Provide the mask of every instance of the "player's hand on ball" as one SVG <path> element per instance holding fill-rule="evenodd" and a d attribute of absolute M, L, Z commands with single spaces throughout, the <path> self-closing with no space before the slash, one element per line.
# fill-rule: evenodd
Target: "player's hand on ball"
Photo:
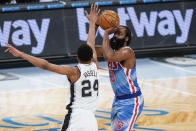
<path fill-rule="evenodd" d="M 90 13 L 89 15 L 87 11 L 85 11 L 86 16 L 90 23 L 91 22 L 96 23 L 96 21 L 97 21 L 100 10 L 96 4 L 91 4 L 91 8 Z"/>
<path fill-rule="evenodd" d="M 23 53 L 12 46 L 10 44 L 6 43 L 7 47 L 8 48 L 4 51 L 6 52 L 10 52 L 13 56 L 20 57 L 22 54 Z"/>
<path fill-rule="evenodd" d="M 118 29 L 118 27 L 114 26 L 116 27 L 112 27 L 106 30 L 105 29 L 105 33 L 107 33 L 109 35 L 115 33 Z"/>

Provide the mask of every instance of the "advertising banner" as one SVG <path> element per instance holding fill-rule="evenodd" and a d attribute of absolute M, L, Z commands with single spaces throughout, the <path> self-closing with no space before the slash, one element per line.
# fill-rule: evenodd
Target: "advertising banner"
<path fill-rule="evenodd" d="M 184 3 L 177 2 L 179 3 L 172 3 L 168 4 L 164 3 L 160 4 L 152 4 L 124 6 L 119 6 L 101 7 L 100 6 L 101 10 L 108 9 L 113 10 L 117 12 L 120 18 L 120 25 L 128 26 L 131 30 L 132 34 L 132 41 L 130 45 L 133 49 L 140 49 L 159 48 L 163 48 L 181 46 L 191 46 L 196 45 L 196 38 L 194 34 L 196 33 L 196 28 L 194 28 L 196 25 L 196 13 L 195 15 L 196 7 L 196 2 Z M 77 36 L 75 38 L 69 37 L 70 41 L 76 41 L 76 43 L 85 42 L 87 38 L 88 28 L 88 22 L 85 16 L 84 12 L 85 8 L 76 8 L 77 25 L 75 25 L 79 28 L 72 28 L 72 30 L 79 29 L 75 32 Z M 101 28 L 98 31 L 96 43 L 101 45 L 102 39 L 104 32 Z"/>
<path fill-rule="evenodd" d="M 5 42 L 9 42 L 12 45 L 18 49 L 23 51 L 29 54 L 37 56 L 51 56 L 66 55 L 66 38 L 64 26 L 65 22 L 64 23 L 65 19 L 61 16 L 64 16 L 64 12 L 62 8 L 58 10 L 47 10 L 41 11 L 23 12 L 1 13 L 0 14 L 0 60 L 2 59 L 6 59 L 15 58 L 8 53 L 4 53 L 5 47 L 6 47 Z"/>
<path fill-rule="evenodd" d="M 8 42 L 19 49 L 29 54 L 42 57 L 61 56 L 69 56 L 76 55 L 76 51 L 80 44 L 84 44 L 87 41 L 89 24 L 84 12 L 85 10 L 89 11 L 90 7 L 78 7 L 62 8 L 57 9 L 45 10 L 25 11 L 0 13 L 0 60 L 5 59 L 14 59 L 16 58 L 7 53 L 3 53 L 6 48 L 5 42 Z M 163 3 L 135 4 L 129 5 L 123 4 L 104 6 L 100 6 L 100 10 L 113 10 L 118 13 L 120 20 L 120 25 L 128 26 L 131 30 L 132 34 L 132 40 L 130 46 L 131 48 L 139 50 L 178 47 L 192 47 L 196 46 L 196 28 L 194 28 L 196 25 L 196 2 L 173 2 L 169 3 Z M 100 27 L 97 33 L 96 44 L 101 45 L 104 32 Z"/>

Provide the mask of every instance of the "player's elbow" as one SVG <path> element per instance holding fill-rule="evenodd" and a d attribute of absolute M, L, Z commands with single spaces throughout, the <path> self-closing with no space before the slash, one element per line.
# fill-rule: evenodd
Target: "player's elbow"
<path fill-rule="evenodd" d="M 104 57 L 104 60 L 107 61 L 111 61 L 113 60 L 109 57 Z"/>
<path fill-rule="evenodd" d="M 111 62 L 115 62 L 120 61 L 122 60 L 117 57 L 113 55 L 107 55 L 109 56 L 105 56 L 104 59 L 106 61 Z"/>
<path fill-rule="evenodd" d="M 112 61 L 113 57 L 113 56 L 109 54 L 105 54 L 104 57 L 105 60 L 108 61 Z"/>

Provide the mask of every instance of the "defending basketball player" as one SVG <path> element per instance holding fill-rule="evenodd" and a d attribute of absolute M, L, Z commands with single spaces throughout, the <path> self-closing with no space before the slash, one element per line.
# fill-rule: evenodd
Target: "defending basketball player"
<path fill-rule="evenodd" d="M 136 70 L 136 59 L 134 53 L 134 51 L 128 46 L 131 40 L 131 33 L 128 27 L 124 26 L 121 26 L 117 27 L 113 27 L 106 30 L 105 31 L 103 40 L 102 47 L 96 46 L 96 50 L 98 58 L 99 57 L 104 57 L 104 59 L 108 62 L 108 66 L 110 78 L 110 80 L 115 96 L 114 100 L 113 101 L 111 118 L 112 130 L 115 131 L 130 131 L 132 130 L 137 119 L 141 112 L 142 112 L 144 104 L 144 100 L 138 83 L 137 81 Z M 113 37 L 109 40 L 109 35 L 114 33 Z"/>
<path fill-rule="evenodd" d="M 98 7 L 94 3 L 91 7 L 90 15 L 87 13 L 90 21 L 90 25 L 88 38 L 87 43 L 82 45 L 78 48 L 77 55 L 78 65 L 74 67 L 66 65 L 57 65 L 50 63 L 46 60 L 29 55 L 22 52 L 16 49 L 12 46 L 7 43 L 8 50 L 7 48 L 5 52 L 9 52 L 16 57 L 20 57 L 26 60 L 36 66 L 42 69 L 51 71 L 59 74 L 66 75 L 70 82 L 70 92 L 69 97 L 70 95 L 69 101 L 67 107 L 68 112 L 64 120 L 61 131 L 98 131 L 98 127 L 94 112 L 95 112 L 98 95 L 99 76 L 98 74 L 97 67 L 95 62 L 92 62 L 97 60 L 96 56 L 95 47 L 95 22 L 97 21 L 98 13 Z"/>

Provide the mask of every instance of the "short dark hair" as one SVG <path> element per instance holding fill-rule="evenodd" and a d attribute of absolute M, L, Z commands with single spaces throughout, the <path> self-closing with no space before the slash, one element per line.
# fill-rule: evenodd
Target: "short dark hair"
<path fill-rule="evenodd" d="M 127 45 L 129 45 L 131 41 L 132 37 L 132 35 L 130 29 L 126 26 L 122 26 L 120 27 L 124 27 L 126 31 L 126 36 L 124 37 L 128 37 Z"/>
<path fill-rule="evenodd" d="M 82 62 L 86 62 L 90 61 L 93 56 L 93 52 L 92 48 L 88 45 L 87 44 L 83 44 L 78 48 L 77 53 L 77 55 L 80 61 Z"/>

